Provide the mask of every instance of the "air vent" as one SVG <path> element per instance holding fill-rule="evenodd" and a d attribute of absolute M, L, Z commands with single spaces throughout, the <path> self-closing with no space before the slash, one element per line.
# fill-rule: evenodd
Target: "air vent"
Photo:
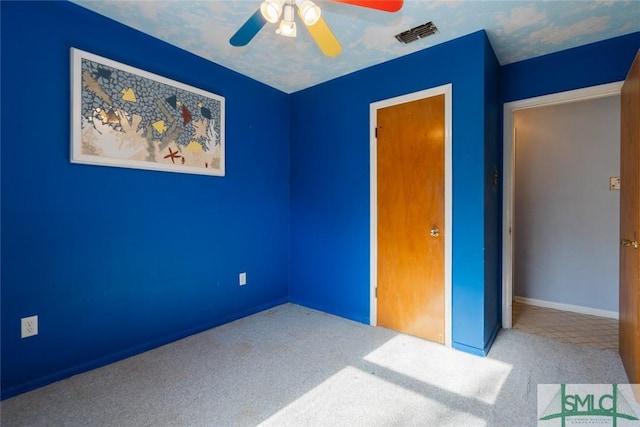
<path fill-rule="evenodd" d="M 401 42 L 407 44 L 434 34 L 438 32 L 437 28 L 431 21 L 424 24 L 403 32 L 396 35 L 395 36 L 396 39 Z"/>

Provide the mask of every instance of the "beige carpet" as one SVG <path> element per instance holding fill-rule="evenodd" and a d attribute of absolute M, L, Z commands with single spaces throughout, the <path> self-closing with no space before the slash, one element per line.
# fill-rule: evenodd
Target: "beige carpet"
<path fill-rule="evenodd" d="M 0 405 L 2 426 L 364 426 L 530 426 L 537 422 L 536 390 L 538 383 L 623 383 L 627 380 L 616 352 L 565 343 L 515 330 L 501 331 L 488 358 L 481 358 L 388 330 L 364 325 L 292 304 L 286 304 L 204 332 L 142 354 L 4 401 Z"/>

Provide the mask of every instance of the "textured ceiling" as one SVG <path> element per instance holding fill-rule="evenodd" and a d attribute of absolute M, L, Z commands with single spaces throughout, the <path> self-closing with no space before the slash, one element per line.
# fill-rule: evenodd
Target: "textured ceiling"
<path fill-rule="evenodd" d="M 406 0 L 401 12 L 389 13 L 323 0 L 315 1 L 322 9 L 323 17 L 343 46 L 342 53 L 336 57 L 324 57 L 305 28 L 299 28 L 297 39 L 275 35 L 275 24 L 267 24 L 246 47 L 232 47 L 228 40 L 236 31 L 259 7 L 261 0 L 225 0 L 203 1 L 169 0 L 154 1 L 140 0 L 72 0 L 77 4 L 285 92 L 291 93 L 352 72 L 405 55 L 484 29 L 501 65 L 622 35 L 640 31 L 640 1 L 565 1 L 508 1 L 476 0 L 470 1 Z M 437 34 L 409 44 L 398 43 L 394 35 L 432 20 L 439 30 Z"/>

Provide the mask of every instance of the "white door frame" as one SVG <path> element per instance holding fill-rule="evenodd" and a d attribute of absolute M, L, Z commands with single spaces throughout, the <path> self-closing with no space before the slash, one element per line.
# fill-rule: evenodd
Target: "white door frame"
<path fill-rule="evenodd" d="M 445 127 L 444 202 L 444 235 L 445 239 L 444 252 L 444 287 L 445 307 L 444 311 L 445 321 L 445 345 L 451 348 L 451 321 L 452 233 L 452 84 L 449 83 L 441 86 L 376 102 L 370 104 L 370 325 L 377 325 L 377 299 L 376 295 L 377 279 L 377 142 L 375 134 L 377 126 L 377 110 L 383 108 L 444 94 L 445 98 Z"/>
<path fill-rule="evenodd" d="M 513 121 L 513 113 L 518 110 L 588 100 L 620 94 L 623 82 L 615 82 L 606 84 L 568 91 L 510 102 L 504 104 L 503 151 L 503 226 L 502 231 L 503 235 L 502 242 L 502 327 L 507 329 L 512 327 L 513 275 L 513 250 L 514 194 L 515 188 L 514 183 L 515 173 L 514 169 L 515 155 L 515 131 Z"/>

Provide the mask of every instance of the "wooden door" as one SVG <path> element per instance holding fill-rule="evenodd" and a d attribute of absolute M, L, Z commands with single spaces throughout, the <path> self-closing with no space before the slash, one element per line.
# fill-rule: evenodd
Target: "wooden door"
<path fill-rule="evenodd" d="M 444 167 L 445 119 L 444 94 L 384 108 L 377 110 L 377 237 L 378 241 L 377 270 L 377 313 L 378 325 L 440 343 L 445 341 L 444 238 Z"/>
<path fill-rule="evenodd" d="M 640 50 L 633 63 L 621 91 L 621 184 L 620 205 L 621 225 L 619 315 L 619 349 L 621 358 L 631 384 L 640 384 L 640 250 L 637 245 L 640 238 Z M 636 389 L 636 397 L 640 402 L 640 390 Z"/>

